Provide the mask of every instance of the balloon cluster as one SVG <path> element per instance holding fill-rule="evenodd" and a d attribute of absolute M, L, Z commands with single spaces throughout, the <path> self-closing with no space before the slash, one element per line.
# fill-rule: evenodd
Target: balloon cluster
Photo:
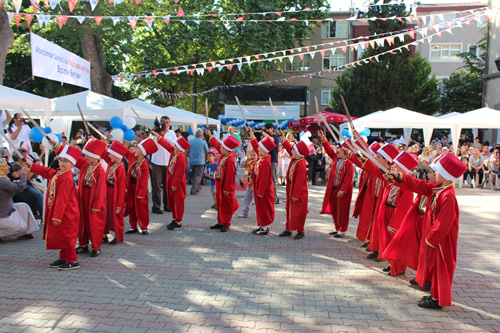
<path fill-rule="evenodd" d="M 357 132 L 362 136 L 367 137 L 369 137 L 371 133 L 370 129 L 366 128 L 365 128 L 360 131 Z M 350 130 L 346 129 L 343 129 L 342 132 L 341 132 L 344 137 L 351 139 L 352 137 Z"/>
<path fill-rule="evenodd" d="M 132 117 L 126 117 L 122 120 L 119 116 L 115 116 L 110 119 L 110 124 L 113 129 L 110 133 L 114 140 L 123 141 L 121 140 L 132 141 L 135 139 L 135 133 L 133 129 L 136 125 L 136 120 Z"/>
<path fill-rule="evenodd" d="M 230 125 L 234 127 L 243 128 L 245 128 L 245 121 L 237 118 L 227 117 L 223 115 L 219 115 L 218 119 L 220 120 L 222 125 L 226 125 L 226 124 Z M 263 127 L 266 123 L 262 122 L 249 121 L 248 123 L 247 121 L 248 126 L 253 129 L 254 127 L 259 126 Z M 288 129 L 288 123 L 289 121 L 293 121 L 295 119 L 289 119 L 291 120 L 286 120 L 281 122 L 280 124 L 280 128 L 284 130 Z M 276 124 L 274 124 L 276 130 L 277 127 Z"/>
<path fill-rule="evenodd" d="M 62 139 L 61 133 L 63 133 L 66 129 L 66 122 L 61 119 L 53 119 L 48 127 L 42 128 L 43 131 L 51 141 L 56 141 L 60 143 Z M 48 140 L 37 127 L 33 127 L 30 131 L 30 137 L 32 141 L 38 143 L 42 143 L 47 149 L 50 148 L 50 144 Z"/>

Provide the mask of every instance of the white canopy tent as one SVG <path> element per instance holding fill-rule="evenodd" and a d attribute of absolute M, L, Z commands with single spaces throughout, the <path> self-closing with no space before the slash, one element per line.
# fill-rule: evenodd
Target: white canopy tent
<path fill-rule="evenodd" d="M 452 125 L 451 130 L 452 135 L 452 139 L 454 147 L 458 147 L 459 139 L 461 132 L 462 128 L 469 128 L 476 129 L 481 128 L 496 129 L 500 129 L 500 111 L 488 108 L 482 108 L 476 110 L 446 118 L 445 120 Z"/>
<path fill-rule="evenodd" d="M 42 118 L 43 122 L 47 122 L 49 120 L 51 107 L 51 100 L 47 98 L 26 92 L 0 85 L 0 109 L 16 110 L 20 110 L 22 106 L 30 115 Z"/>
<path fill-rule="evenodd" d="M 158 121 L 162 116 L 169 116 L 171 123 L 175 125 L 179 124 L 191 124 L 191 122 L 187 122 L 185 117 L 166 113 L 164 108 L 160 107 L 138 99 L 134 99 L 124 102 L 132 106 L 134 109 L 138 107 L 141 108 L 148 110 L 157 114 Z"/>
<path fill-rule="evenodd" d="M 188 111 L 172 106 L 162 109 L 166 111 L 166 115 L 172 118 L 171 115 L 178 117 L 184 117 L 192 127 L 193 131 L 197 128 L 198 125 L 202 125 L 206 124 L 206 116 L 205 116 Z M 220 121 L 212 118 L 208 118 L 208 125 L 217 125 L 217 132 L 220 133 Z"/>
<path fill-rule="evenodd" d="M 405 139 L 408 140 L 413 128 L 422 128 L 424 139 L 426 145 L 430 144 L 432 133 L 435 128 L 451 128 L 449 121 L 426 115 L 402 108 L 397 107 L 385 111 L 371 114 L 365 117 L 359 118 L 357 119 L 359 126 L 369 128 L 403 128 L 405 133 Z"/>
<path fill-rule="evenodd" d="M 62 117 L 67 123 L 67 133 L 70 133 L 72 122 L 81 119 L 77 104 L 79 104 L 85 119 L 89 121 L 108 121 L 115 116 L 122 118 L 129 116 L 136 118 L 137 125 L 142 123 L 140 121 L 132 110 L 130 105 L 126 103 L 113 98 L 90 91 L 86 91 L 52 99 L 52 118 L 57 117 Z M 157 113 L 138 106 L 133 109 L 146 121 L 151 121 L 158 117 Z"/>
<path fill-rule="evenodd" d="M 366 121 L 367 121 L 372 117 L 378 114 L 384 112 L 380 110 L 358 118 L 353 120 L 353 124 L 355 127 L 357 129 L 361 127 L 361 122 Z M 341 131 L 344 129 L 349 129 L 349 122 L 346 122 L 339 125 L 340 131 Z"/>

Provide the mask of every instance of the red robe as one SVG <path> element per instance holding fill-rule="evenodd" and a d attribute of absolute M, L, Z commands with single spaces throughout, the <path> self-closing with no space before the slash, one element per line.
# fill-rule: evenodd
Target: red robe
<path fill-rule="evenodd" d="M 255 164 L 254 169 L 254 180 L 253 178 L 255 204 L 258 226 L 263 227 L 267 226 L 273 223 L 275 216 L 274 204 L 275 198 L 271 167 L 271 156 L 268 154 L 259 158 Z M 256 153 L 258 152 L 259 142 L 255 138 L 250 141 Z"/>
<path fill-rule="evenodd" d="M 126 157 L 129 161 L 129 165 L 127 177 L 127 195 L 125 216 L 129 216 L 130 229 L 137 229 L 137 225 L 138 223 L 142 231 L 147 230 L 149 223 L 148 196 L 149 166 L 145 158 L 138 162 L 134 153 L 128 152 Z"/>
<path fill-rule="evenodd" d="M 107 201 L 107 212 L 105 234 L 108 234 L 110 230 L 114 231 L 117 243 L 121 242 L 123 238 L 124 226 L 124 215 L 126 191 L 126 173 L 125 166 L 122 162 L 114 166 L 110 161 L 106 160 L 108 166 L 106 174 L 107 184 L 106 203 Z M 119 212 L 115 213 L 118 208 Z"/>
<path fill-rule="evenodd" d="M 353 213 L 353 217 L 359 217 L 358 228 L 357 226 L 356 237 L 363 242 L 369 240 L 370 233 L 375 210 L 377 206 L 381 191 L 382 185 L 382 181 L 375 177 L 370 176 L 368 172 L 362 170 L 362 174 L 360 178 L 359 190 Z M 357 167 L 361 168 L 361 164 Z"/>
<path fill-rule="evenodd" d="M 421 237 L 424 223 L 424 216 L 429 198 L 426 196 L 418 195 L 403 221 L 399 230 L 385 250 L 382 257 L 391 260 L 399 260 L 402 264 L 411 268 L 417 271 L 418 265 L 418 257 L 423 238 Z"/>
<path fill-rule="evenodd" d="M 323 146 L 327 155 L 333 160 L 329 178 L 320 214 L 331 214 L 337 231 L 346 232 L 348 228 L 350 213 L 350 209 L 353 187 L 354 168 L 352 162 L 348 159 L 338 159 L 335 152 L 327 141 L 323 141 Z M 341 198 L 337 198 L 338 192 L 344 192 L 344 194 Z"/>
<path fill-rule="evenodd" d="M 235 157 L 235 153 L 231 152 L 230 156 L 223 156 L 219 159 L 215 175 L 216 181 L 216 191 L 218 219 L 218 223 L 222 225 L 229 226 L 231 225 L 231 220 L 234 213 L 239 207 L 235 193 L 235 180 L 236 176 Z M 221 154 L 221 144 L 215 137 L 211 137 L 209 143 Z M 227 195 L 224 194 L 225 191 Z"/>
<path fill-rule="evenodd" d="M 100 162 L 95 166 L 91 166 L 84 157 L 80 157 L 76 162 L 75 167 L 81 170 L 78 182 L 78 198 L 80 206 L 81 218 L 79 237 L 79 245 L 84 246 L 88 244 L 90 239 L 94 251 L 99 250 L 102 243 L 106 221 L 106 173 Z"/>
<path fill-rule="evenodd" d="M 307 174 L 306 160 L 303 158 L 298 159 L 292 159 L 288 168 L 286 177 L 287 181 L 286 190 L 287 195 L 286 206 L 286 231 L 296 231 L 300 233 L 304 233 L 304 227 L 308 212 L 308 197 Z M 292 146 L 286 139 L 282 144 L 290 156 L 292 155 Z M 297 201 L 291 200 L 293 199 L 297 199 Z"/>
<path fill-rule="evenodd" d="M 75 185 L 71 170 L 63 172 L 45 167 L 37 164 L 32 164 L 30 171 L 43 177 L 50 180 L 49 181 L 46 193 L 45 206 L 45 213 L 43 233 L 43 238 L 46 242 L 46 249 L 52 250 L 59 249 L 72 252 L 72 254 L 76 259 L 76 254 L 75 247 L 78 234 L 80 219 L 80 214 Z M 53 221 L 58 221 L 62 223 L 57 226 L 53 225 Z M 60 258 L 73 263 L 75 260 Z"/>
<path fill-rule="evenodd" d="M 167 169 L 166 180 L 168 196 L 168 205 L 172 210 L 172 217 L 177 222 L 182 222 L 185 208 L 186 186 L 186 170 L 187 162 L 185 154 L 183 152 L 175 153 L 174 148 L 168 141 L 163 138 L 160 138 L 157 143 L 164 147 L 168 151 L 170 152 L 171 156 Z M 174 193 L 172 188 L 177 188 Z"/>
<path fill-rule="evenodd" d="M 432 198 L 429 202 L 424 217 L 424 226 L 425 234 L 422 235 L 426 246 L 421 246 L 418 266 L 416 280 L 420 286 L 424 286 L 426 282 L 432 282 L 431 293 L 432 298 L 438 299 L 440 306 L 451 306 L 451 288 L 456 265 L 458 232 L 459 228 L 459 209 L 455 194 L 455 189 L 453 184 L 443 187 L 438 187 L 434 184 L 405 175 L 403 175 L 402 183 L 399 186 L 415 192 Z"/>

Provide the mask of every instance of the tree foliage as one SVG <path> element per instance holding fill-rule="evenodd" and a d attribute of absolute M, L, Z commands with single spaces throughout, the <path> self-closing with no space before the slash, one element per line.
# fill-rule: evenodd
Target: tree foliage
<path fill-rule="evenodd" d="M 356 116 L 362 116 L 378 110 L 383 110 L 394 107 L 401 107 L 428 114 L 436 112 L 439 107 L 439 94 L 437 86 L 437 81 L 434 77 L 430 77 L 431 67 L 429 63 L 417 53 L 404 48 L 396 54 L 389 54 L 377 56 L 378 60 L 362 66 L 352 67 L 337 78 L 337 86 L 333 89 L 331 107 L 341 113 L 343 109 L 339 96 L 344 95 L 351 113 Z M 388 5 L 384 6 L 374 6 L 366 13 L 366 17 L 382 17 L 403 16 L 407 15 L 404 5 Z M 399 31 L 406 28 L 406 24 L 398 20 L 376 20 L 369 23 L 369 29 L 372 34 Z M 410 41 L 407 35 L 403 42 L 396 38 L 393 45 L 375 46 L 375 48 L 369 48 L 363 53 L 362 58 L 371 57 L 400 46 Z"/>

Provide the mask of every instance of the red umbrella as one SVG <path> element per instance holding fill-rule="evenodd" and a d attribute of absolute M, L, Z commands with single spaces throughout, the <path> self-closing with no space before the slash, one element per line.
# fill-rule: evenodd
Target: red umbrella
<path fill-rule="evenodd" d="M 288 128 L 289 128 L 295 131 L 302 131 L 306 129 L 312 125 L 318 125 L 321 121 L 321 117 L 317 114 L 316 114 L 288 122 Z M 328 123 L 343 123 L 348 121 L 348 117 L 346 115 L 325 111 L 320 112 Z"/>

